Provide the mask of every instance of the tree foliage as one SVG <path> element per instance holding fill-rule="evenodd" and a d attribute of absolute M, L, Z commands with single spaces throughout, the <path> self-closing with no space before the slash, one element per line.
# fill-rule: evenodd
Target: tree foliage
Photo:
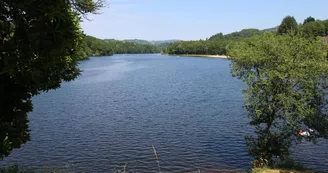
<path fill-rule="evenodd" d="M 216 34 L 210 37 L 209 40 L 237 40 L 245 38 L 248 38 L 257 35 L 263 34 L 265 32 L 257 29 L 249 28 L 251 29 L 244 29 L 238 32 L 234 32 L 229 34 L 224 35 L 221 33 Z"/>
<path fill-rule="evenodd" d="M 311 17 L 306 18 L 303 23 L 303 25 L 304 25 L 311 22 L 315 22 L 315 18 L 314 18 L 310 16 Z"/>
<path fill-rule="evenodd" d="M 303 35 L 308 38 L 319 37 L 323 37 L 328 35 L 328 20 L 320 21 L 322 20 L 315 20 L 317 21 L 306 22 L 302 25 L 300 26 L 300 30 Z"/>
<path fill-rule="evenodd" d="M 84 39 L 83 43 L 81 45 L 83 51 L 81 51 L 80 60 L 84 60 L 88 58 L 90 56 L 109 56 L 115 54 L 140 54 L 155 53 L 159 53 L 169 45 L 164 43 L 156 44 L 157 45 L 150 43 L 152 42 L 144 41 L 140 42 L 139 40 L 136 42 L 128 40 L 129 41 L 122 41 L 111 39 L 107 39 L 103 40 L 95 37 L 90 36 L 86 36 Z"/>
<path fill-rule="evenodd" d="M 41 92 L 59 88 L 62 81 L 71 81 L 79 75 L 80 70 L 76 67 L 77 61 L 81 55 L 81 46 L 83 43 L 83 34 L 79 25 L 82 16 L 94 12 L 102 5 L 101 1 L 95 3 L 91 0 L 2 0 L 0 3 L 0 47 L 1 51 L 0 62 L 0 93 L 1 97 L 0 112 L 0 158 L 9 155 L 11 150 L 20 146 L 30 140 L 27 113 L 33 110 L 31 98 Z"/>
<path fill-rule="evenodd" d="M 230 42 L 231 41 L 213 41 L 209 40 L 203 41 L 205 40 L 201 40 L 199 41 L 186 41 L 176 42 L 172 43 L 166 48 L 165 53 L 170 54 L 201 54 L 214 55 L 219 54 L 221 55 L 226 54 L 226 48 Z"/>
<path fill-rule="evenodd" d="M 290 16 L 286 16 L 281 23 L 278 28 L 278 34 L 287 34 L 291 32 L 295 32 L 298 31 L 298 25 L 294 17 Z"/>
<path fill-rule="evenodd" d="M 267 161 L 271 165 L 274 161 L 274 156 L 284 159 L 289 153 L 289 147 L 296 141 L 303 139 L 310 141 L 315 142 L 317 138 L 328 138 L 327 92 L 328 86 L 328 61 L 326 57 L 326 46 L 320 38 L 314 39 L 307 39 L 298 35 L 277 35 L 270 33 L 266 33 L 260 36 L 256 36 L 250 39 L 235 43 L 229 50 L 229 56 L 233 57 L 232 68 L 232 74 L 248 84 L 248 88 L 243 90 L 245 101 L 245 107 L 248 112 L 247 116 L 250 118 L 250 125 L 255 126 L 255 136 L 250 136 L 246 137 L 246 141 L 249 148 L 249 153 L 256 158 L 255 162 L 262 162 Z M 309 131 L 310 136 L 299 136 L 298 132 L 300 129 Z"/>
<path fill-rule="evenodd" d="M 154 45 L 150 43 L 139 43 L 127 41 L 110 40 L 106 40 L 107 44 L 111 47 L 112 47 L 114 53 L 117 54 L 135 54 L 154 53 L 160 53 L 161 49 L 160 49 L 159 45 Z"/>
<path fill-rule="evenodd" d="M 244 29 L 238 32 L 235 32 L 228 34 L 225 35 L 221 33 L 216 34 L 212 36 L 207 40 L 191 41 L 183 41 L 171 43 L 165 50 L 164 52 L 168 54 L 200 54 L 217 55 L 215 54 L 225 55 L 230 44 L 234 42 L 239 41 L 243 39 L 252 37 L 254 36 L 263 34 L 265 31 L 263 30 L 254 29 L 250 28 L 252 29 Z M 271 28 L 266 31 L 275 32 L 277 28 Z"/>
<path fill-rule="evenodd" d="M 323 22 L 322 20 L 322 23 L 325 27 L 325 35 L 328 36 L 328 20 L 324 20 Z"/>
<path fill-rule="evenodd" d="M 302 25 L 300 29 L 304 36 L 308 38 L 316 37 L 318 36 L 322 37 L 326 35 L 326 29 L 324 25 L 321 21 L 313 21 L 315 22 L 310 22 L 303 25 Z"/>

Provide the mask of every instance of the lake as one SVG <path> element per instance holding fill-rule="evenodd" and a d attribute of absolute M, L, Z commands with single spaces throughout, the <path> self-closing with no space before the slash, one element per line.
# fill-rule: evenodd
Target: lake
<path fill-rule="evenodd" d="M 248 120 L 244 116 L 242 89 L 246 87 L 240 80 L 231 77 L 230 70 L 230 60 L 224 59 L 164 56 L 157 54 L 145 55 L 116 55 L 108 57 L 92 57 L 88 60 L 81 62 L 79 66 L 83 71 L 81 76 L 73 82 L 65 83 L 59 89 L 33 97 L 34 111 L 29 114 L 32 141 L 14 151 L 11 156 L 0 161 L 0 165 L 7 165 L 18 164 L 28 168 L 36 169 L 41 168 L 60 168 L 74 172 L 112 172 L 113 168 L 122 169 L 127 162 L 128 170 L 136 172 L 160 172 L 182 172 L 212 172 L 247 171 L 250 167 L 251 159 L 248 155 L 244 140 L 245 135 L 252 134 L 252 130 L 247 124 Z M 309 167 L 328 172 L 328 141 L 319 141 L 319 146 L 304 142 L 293 149 L 295 158 Z M 158 163 L 155 156 L 151 145 L 155 146 L 158 156 Z"/>

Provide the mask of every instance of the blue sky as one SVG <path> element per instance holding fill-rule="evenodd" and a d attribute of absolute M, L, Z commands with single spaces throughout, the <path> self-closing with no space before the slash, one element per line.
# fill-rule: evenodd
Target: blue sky
<path fill-rule="evenodd" d="M 256 28 L 261 29 L 270 28 L 279 25 L 281 21 L 286 15 L 293 15 L 300 24 L 306 17 L 311 16 L 317 19 L 328 19 L 328 0 L 107 0 L 107 7 L 100 10 L 101 14 L 89 16 L 90 21 L 83 21 L 81 25 L 86 34 L 101 38 L 112 38 L 120 40 L 129 39 L 162 40 L 170 39 L 193 40 L 205 39 L 216 33 L 221 32 L 225 34 L 247 28 Z"/>

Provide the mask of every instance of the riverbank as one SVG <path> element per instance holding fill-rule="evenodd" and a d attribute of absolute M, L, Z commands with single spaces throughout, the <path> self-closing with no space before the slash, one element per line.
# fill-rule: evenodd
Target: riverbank
<path fill-rule="evenodd" d="M 64 173 L 79 172 L 75 170 L 70 168 L 59 169 L 53 168 L 48 168 L 44 167 L 39 169 L 26 169 L 17 165 L 16 165 L 4 168 L 1 168 L 0 166 L 0 173 L 39 173 L 37 172 L 45 173 L 52 173 L 56 172 L 60 173 Z M 276 169 L 261 168 L 258 168 L 250 170 L 250 173 L 314 173 L 313 171 L 309 170 L 298 171 L 296 170 Z M 133 172 L 127 169 L 127 164 L 122 168 L 124 169 L 117 169 L 119 170 L 114 169 L 110 172 L 115 173 L 128 173 Z M 202 172 L 203 173 L 207 173 L 199 169 L 196 170 L 190 172 L 198 173 Z M 235 173 L 235 171 L 232 171 L 226 170 L 226 172 Z"/>
<path fill-rule="evenodd" d="M 202 57 L 213 58 L 217 58 L 230 59 L 230 57 L 225 55 L 214 55 L 198 54 L 169 54 L 167 55 L 176 56 L 182 56 L 197 57 Z"/>
<path fill-rule="evenodd" d="M 279 169 L 275 169 L 261 168 L 257 168 L 255 169 L 254 169 L 250 172 L 253 173 L 313 173 L 313 171 L 311 170 L 305 170 L 301 171 L 293 170 Z"/>

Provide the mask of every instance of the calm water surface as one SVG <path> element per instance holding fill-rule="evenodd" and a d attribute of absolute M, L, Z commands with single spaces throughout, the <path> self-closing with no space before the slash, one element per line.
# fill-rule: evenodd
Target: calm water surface
<path fill-rule="evenodd" d="M 121 169 L 127 162 L 129 170 L 136 172 L 158 172 L 158 166 L 152 148 L 152 144 L 156 146 L 161 172 L 197 172 L 197 168 L 204 172 L 246 171 L 250 166 L 251 159 L 247 154 L 244 142 L 244 136 L 253 132 L 247 125 L 247 119 L 243 118 L 245 111 L 242 107 L 243 103 L 241 91 L 244 86 L 241 81 L 231 77 L 229 66 L 231 61 L 223 59 L 215 59 L 165 56 L 157 55 L 117 55 L 109 57 L 93 57 L 89 60 L 81 62 L 80 68 L 84 70 L 81 77 L 72 82 L 64 83 L 60 89 L 39 95 L 33 99 L 35 111 L 29 114 L 32 140 L 20 149 L 14 151 L 10 157 L 0 161 L 0 165 L 20 164 L 30 168 L 61 168 L 71 170 L 75 172 L 111 172 L 114 168 Z M 318 146 L 307 143 L 303 143 L 294 150 L 295 157 L 307 166 L 328 172 L 328 142 L 322 141 Z"/>

